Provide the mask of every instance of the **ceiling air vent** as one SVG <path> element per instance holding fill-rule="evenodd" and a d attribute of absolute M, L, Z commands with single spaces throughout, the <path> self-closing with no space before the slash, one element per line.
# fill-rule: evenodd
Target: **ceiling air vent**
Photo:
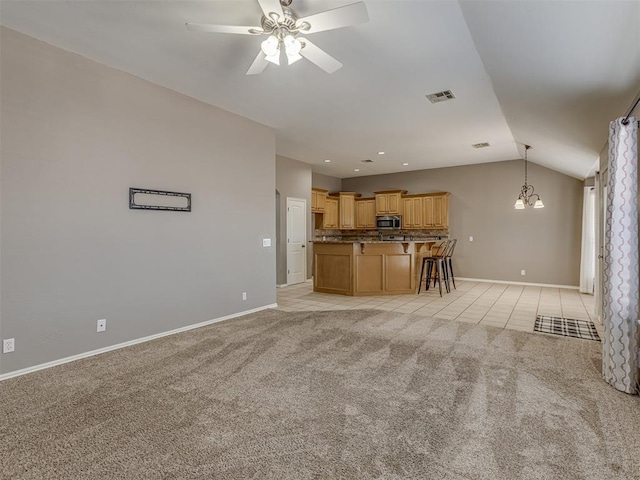
<path fill-rule="evenodd" d="M 472 144 L 472 147 L 477 149 L 481 148 L 485 148 L 490 146 L 491 145 L 487 142 L 483 142 L 483 143 Z"/>
<path fill-rule="evenodd" d="M 443 91 L 426 95 L 426 96 L 430 101 L 430 102 L 435 104 L 436 103 L 442 102 L 456 98 L 454 94 L 450 90 L 447 90 Z"/>
<path fill-rule="evenodd" d="M 369 159 L 365 159 L 360 161 L 363 163 L 373 163 L 373 160 Z"/>

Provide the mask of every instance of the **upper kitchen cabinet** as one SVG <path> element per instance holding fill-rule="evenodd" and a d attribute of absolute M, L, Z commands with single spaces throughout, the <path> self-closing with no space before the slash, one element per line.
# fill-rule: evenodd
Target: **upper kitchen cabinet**
<path fill-rule="evenodd" d="M 325 209 L 323 217 L 323 227 L 326 228 L 335 229 L 339 228 L 339 199 L 336 197 L 326 196 L 325 201 Z"/>
<path fill-rule="evenodd" d="M 375 192 L 376 215 L 402 215 L 402 195 L 407 192 L 404 190 L 388 190 L 386 191 L 381 191 Z"/>
<path fill-rule="evenodd" d="M 311 209 L 312 213 L 325 213 L 325 202 L 327 195 L 327 190 L 316 188 L 312 188 L 311 203 Z"/>
<path fill-rule="evenodd" d="M 448 206 L 448 201 L 449 193 L 444 192 L 426 195 L 423 199 L 423 228 L 445 229 L 449 229 Z"/>
<path fill-rule="evenodd" d="M 355 200 L 356 210 L 356 229 L 376 229 L 376 217 L 375 198 L 359 198 Z"/>
<path fill-rule="evenodd" d="M 354 229 L 356 226 L 356 210 L 355 201 L 356 197 L 360 197 L 360 194 L 353 192 L 339 192 L 339 209 L 340 229 Z"/>
<path fill-rule="evenodd" d="M 403 219 L 402 224 L 403 228 L 408 229 L 424 228 L 424 196 L 420 195 L 412 195 L 410 196 L 406 196 L 402 198 L 403 208 Z"/>

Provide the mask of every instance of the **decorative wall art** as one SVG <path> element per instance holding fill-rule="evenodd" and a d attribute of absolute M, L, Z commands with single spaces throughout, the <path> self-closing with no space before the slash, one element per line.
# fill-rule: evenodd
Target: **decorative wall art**
<path fill-rule="evenodd" d="M 191 193 L 186 193 L 138 188 L 129 188 L 129 209 L 159 210 L 191 212 Z"/>

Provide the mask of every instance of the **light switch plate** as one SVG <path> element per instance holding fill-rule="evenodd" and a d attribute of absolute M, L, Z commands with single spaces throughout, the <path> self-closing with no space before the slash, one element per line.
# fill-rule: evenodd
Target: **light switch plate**
<path fill-rule="evenodd" d="M 263 247 L 270 247 L 271 245 L 271 239 L 269 238 L 263 238 Z"/>

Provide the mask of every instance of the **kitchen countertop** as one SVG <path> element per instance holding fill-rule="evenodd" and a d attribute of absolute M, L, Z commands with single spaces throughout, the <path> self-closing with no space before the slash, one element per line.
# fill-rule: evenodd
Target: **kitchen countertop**
<path fill-rule="evenodd" d="M 313 243 L 342 244 L 360 243 L 375 244 L 381 244 L 404 243 L 418 243 L 437 242 L 439 239 L 424 239 L 402 240 L 381 240 L 377 239 L 355 240 L 346 240 L 328 239 L 326 240 L 314 240 Z"/>

